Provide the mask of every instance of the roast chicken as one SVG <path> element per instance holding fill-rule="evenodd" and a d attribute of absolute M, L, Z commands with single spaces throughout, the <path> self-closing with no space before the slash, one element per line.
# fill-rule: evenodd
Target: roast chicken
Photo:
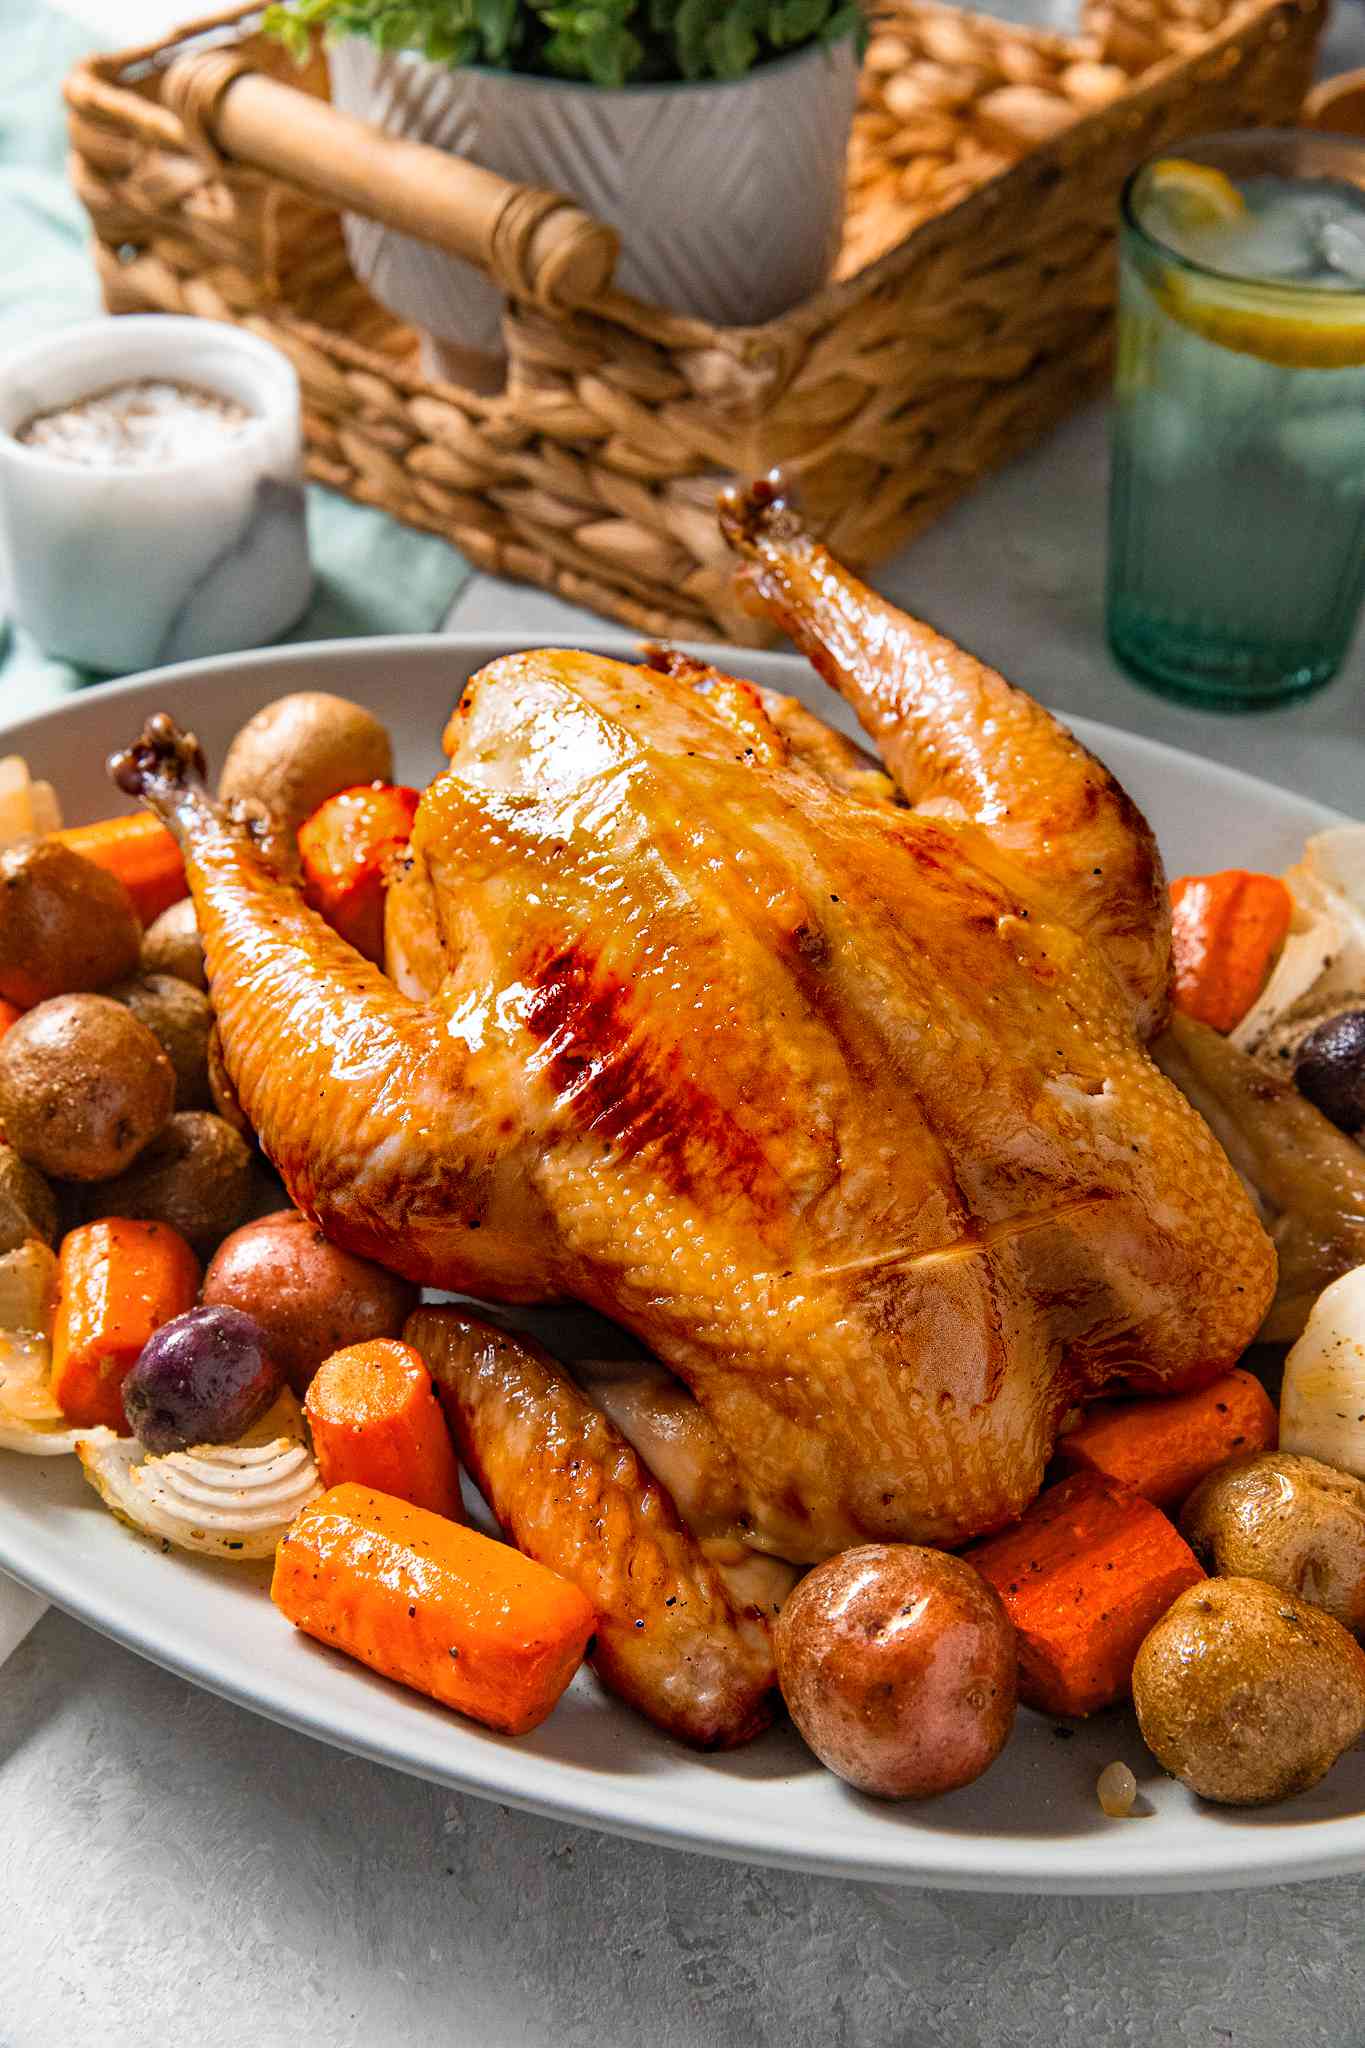
<path fill-rule="evenodd" d="M 842 570 L 770 485 L 730 497 L 722 519 L 751 591 L 856 713 L 882 765 L 798 706 L 689 658 L 657 654 L 639 666 L 567 649 L 511 654 L 486 666 L 460 694 L 445 737 L 450 766 L 422 797 L 408 869 L 391 894 L 392 975 L 350 951 L 263 855 L 250 827 L 208 799 L 195 742 L 157 718 L 114 769 L 179 838 L 198 915 L 225 1063 L 243 1106 L 294 1199 L 336 1242 L 429 1286 L 506 1304 L 574 1298 L 613 1318 L 666 1370 L 667 1397 L 622 1406 L 594 1451 L 636 1493 L 653 1479 L 621 1464 L 623 1441 L 673 1402 L 723 1494 L 729 1539 L 799 1564 L 869 1539 L 958 1544 L 1017 1515 L 1038 1489 L 1062 1416 L 1102 1388 L 1179 1389 L 1226 1369 L 1254 1335 L 1275 1287 L 1274 1252 L 1221 1146 L 1144 1048 L 1167 1014 L 1170 927 L 1152 832 L 1111 775 L 1041 706 Z M 536 1460 L 577 1473 L 552 1447 L 589 1430 L 543 1356 L 506 1358 L 464 1333 L 466 1446 L 502 1518 L 533 1541 L 542 1521 L 515 1497 Z M 754 1724 L 750 1683 L 733 1726 Z"/>

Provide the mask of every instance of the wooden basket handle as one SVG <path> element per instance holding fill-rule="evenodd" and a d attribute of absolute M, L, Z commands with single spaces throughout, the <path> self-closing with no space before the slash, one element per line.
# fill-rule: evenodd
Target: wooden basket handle
<path fill-rule="evenodd" d="M 248 59 L 227 49 L 184 53 L 167 68 L 162 87 L 164 104 L 180 118 L 195 153 L 277 175 L 314 195 L 425 241 L 484 270 L 505 292 L 559 312 L 590 306 L 610 287 L 619 250 L 619 235 L 560 193 L 512 181 L 437 148 L 391 136 L 309 94 L 254 69 Z"/>

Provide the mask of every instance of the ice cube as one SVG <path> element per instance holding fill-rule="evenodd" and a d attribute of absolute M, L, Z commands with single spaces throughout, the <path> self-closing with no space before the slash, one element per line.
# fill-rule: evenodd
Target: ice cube
<path fill-rule="evenodd" d="M 1253 281 L 1317 284 L 1343 290 L 1365 283 L 1365 205 L 1356 189 L 1333 181 L 1318 180 L 1286 188 L 1249 189 L 1250 205 L 1246 213 L 1217 222 L 1183 223 L 1167 238 L 1188 258 L 1206 267 Z"/>
<path fill-rule="evenodd" d="M 1322 227 L 1319 240 L 1322 254 L 1329 266 L 1351 283 L 1365 285 L 1365 217 L 1338 217 L 1327 221 Z"/>
<path fill-rule="evenodd" d="M 1322 267 L 1321 236 L 1324 224 L 1324 201 L 1298 193 L 1287 193 L 1224 231 L 1214 263 L 1217 268 L 1254 281 L 1307 280 Z"/>

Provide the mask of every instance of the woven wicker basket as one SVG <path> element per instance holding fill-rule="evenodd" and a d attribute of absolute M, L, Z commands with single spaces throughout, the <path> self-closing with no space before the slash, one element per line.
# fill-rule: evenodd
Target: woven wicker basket
<path fill-rule="evenodd" d="M 1306 91 L 1325 0 L 1103 0 L 1076 40 L 909 0 L 877 15 L 852 148 L 845 243 L 835 282 L 813 299 L 766 326 L 724 330 L 641 303 L 611 287 L 615 235 L 568 202 L 349 122 L 327 104 L 324 60 L 297 74 L 242 9 L 188 26 L 160 45 L 85 60 L 67 80 L 75 184 L 92 220 L 105 301 L 113 311 L 162 310 L 240 321 L 284 348 L 302 375 L 311 474 L 323 482 L 447 538 L 480 567 L 543 585 L 652 634 L 759 640 L 764 631 L 737 608 L 712 509 L 718 479 L 780 463 L 798 480 L 811 515 L 846 559 L 870 564 L 931 520 L 976 477 L 1038 438 L 1105 369 L 1109 341 L 1115 204 L 1123 177 L 1145 155 L 1195 131 L 1292 120 Z M 508 385 L 492 398 L 421 378 L 413 336 L 370 298 L 349 270 L 340 228 L 341 206 L 370 214 L 480 264 L 507 292 Z"/>

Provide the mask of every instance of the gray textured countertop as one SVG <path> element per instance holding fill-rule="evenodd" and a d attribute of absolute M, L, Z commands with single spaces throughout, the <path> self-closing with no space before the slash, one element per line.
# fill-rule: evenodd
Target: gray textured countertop
<path fill-rule="evenodd" d="M 822 2048 L 885 2043 L 901 2048 L 1116 2048 L 1228 2043 L 1243 2048 L 1348 2048 L 1365 2032 L 1365 1879 L 1208 1897 L 1096 1902 L 926 1893 L 844 1883 L 703 1860 L 537 1820 L 353 1761 L 191 1689 L 52 1612 L 0 1673 L 0 2048 L 291 2048 L 308 2039 L 339 2048 L 450 2042 L 492 2048 Z M 1359 647 L 1344 677 L 1305 706 L 1245 719 L 1218 719 L 1169 706 L 1128 684 L 1104 654 L 1100 630 L 1104 482 L 1104 417 L 1094 408 L 976 495 L 879 575 L 880 583 L 1054 705 L 1154 735 L 1365 815 L 1365 657 Z M 449 623 L 572 637 L 588 617 L 535 593 L 480 577 L 465 591 Z M 1334 32 L 1337 64 L 1365 58 L 1358 8 Z"/>

